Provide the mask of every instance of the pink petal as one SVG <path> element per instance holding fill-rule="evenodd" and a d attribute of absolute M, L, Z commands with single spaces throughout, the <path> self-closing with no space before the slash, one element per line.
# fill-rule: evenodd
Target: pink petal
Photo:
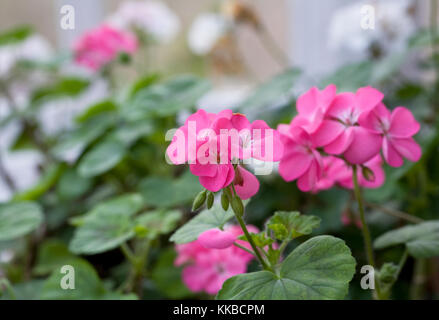
<path fill-rule="evenodd" d="M 201 176 L 214 177 L 217 173 L 218 168 L 218 164 L 212 164 L 208 163 L 206 164 L 192 164 L 189 166 L 192 174 L 197 176 Z"/>
<path fill-rule="evenodd" d="M 380 151 L 382 143 L 382 136 L 372 133 L 361 127 L 353 127 L 354 137 L 353 141 L 344 153 L 345 159 L 352 164 L 362 164 L 369 160 L 378 154 Z"/>
<path fill-rule="evenodd" d="M 224 249 L 232 246 L 236 239 L 236 237 L 231 232 L 225 231 L 219 229 L 215 228 L 211 229 L 205 231 L 198 236 L 198 240 L 200 244 L 206 248 L 213 249 Z"/>
<path fill-rule="evenodd" d="M 380 103 L 384 97 L 384 96 L 385 95 L 376 89 L 369 86 L 369 87 L 360 88 L 357 92 L 356 95 L 357 103 L 357 107 L 363 112 L 370 111 Z"/>
<path fill-rule="evenodd" d="M 389 165 L 393 167 L 399 167 L 403 165 L 403 159 L 401 156 L 393 146 L 391 142 L 387 139 L 389 138 L 384 138 L 383 141 L 383 147 L 382 149 L 384 158 Z"/>
<path fill-rule="evenodd" d="M 233 165 L 229 164 L 218 164 L 218 170 L 216 175 L 212 177 L 204 176 L 199 176 L 199 180 L 202 186 L 211 191 L 216 192 L 222 189 L 227 186 L 233 181 L 234 173 Z"/>
<path fill-rule="evenodd" d="M 365 128 L 374 133 L 378 134 L 383 133 L 385 128 L 390 126 L 390 111 L 386 108 L 384 104 L 380 103 L 373 109 L 371 111 L 362 113 L 359 118 L 358 121 L 361 127 Z"/>
<path fill-rule="evenodd" d="M 243 185 L 235 184 L 235 188 L 237 193 L 242 200 L 244 200 L 248 199 L 252 197 L 258 192 L 259 188 L 259 182 L 255 175 L 254 175 L 239 165 L 237 168 L 243 181 Z"/>
<path fill-rule="evenodd" d="M 394 138 L 390 140 L 392 145 L 397 151 L 400 155 L 409 160 L 413 162 L 418 162 L 422 155 L 422 150 L 420 146 L 416 143 L 414 139 L 411 138 L 401 139 Z"/>
<path fill-rule="evenodd" d="M 233 127 L 234 127 L 239 131 L 245 129 L 249 129 L 251 128 L 251 124 L 250 122 L 245 115 L 241 114 L 236 114 L 236 113 L 232 116 L 231 120 Z"/>
<path fill-rule="evenodd" d="M 319 178 L 319 168 L 318 164 L 315 160 L 313 161 L 312 161 L 307 171 L 298 179 L 297 184 L 299 189 L 304 192 L 307 192 L 312 190 L 316 184 Z"/>
<path fill-rule="evenodd" d="M 336 117 L 334 118 L 339 118 L 339 117 L 347 112 L 350 112 L 354 107 L 356 102 L 355 99 L 355 95 L 352 93 L 348 92 L 346 93 L 342 93 L 336 96 L 328 109 L 327 114 L 329 116 Z"/>
<path fill-rule="evenodd" d="M 391 117 L 391 123 L 389 131 L 392 137 L 401 138 L 408 138 L 414 135 L 418 132 L 420 128 L 420 124 L 416 120 L 413 115 L 411 111 L 406 108 L 402 107 L 398 107 L 393 110 Z"/>
<path fill-rule="evenodd" d="M 335 140 L 345 129 L 345 128 L 340 122 L 336 121 L 328 120 L 324 120 L 320 126 L 316 131 L 311 137 L 313 143 L 316 147 L 320 147 L 325 146 Z"/>
<path fill-rule="evenodd" d="M 329 153 L 330 154 L 339 155 L 343 153 L 351 144 L 354 138 L 353 127 L 349 127 L 342 133 L 332 142 L 324 147 L 325 152 Z"/>
<path fill-rule="evenodd" d="M 301 176 L 307 171 L 310 166 L 313 159 L 313 155 L 306 153 L 297 153 L 286 156 L 288 157 L 283 157 L 279 165 L 279 172 L 282 178 L 287 182 L 295 180 Z"/>

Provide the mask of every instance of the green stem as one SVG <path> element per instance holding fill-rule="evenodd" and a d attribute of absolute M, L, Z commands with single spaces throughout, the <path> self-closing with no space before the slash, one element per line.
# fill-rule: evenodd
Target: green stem
<path fill-rule="evenodd" d="M 9 279 L 1 279 L 0 282 L 0 292 L 2 288 L 1 287 L 2 285 L 5 286 L 7 291 L 9 295 L 10 300 L 17 300 L 15 292 L 13 288 L 8 280 Z"/>
<path fill-rule="evenodd" d="M 365 246 L 367 257 L 368 262 L 376 271 L 376 266 L 375 262 L 373 249 L 371 237 L 370 233 L 369 228 L 366 222 L 365 215 L 364 205 L 358 181 L 357 170 L 357 166 L 352 166 L 353 170 L 353 179 L 354 191 L 356 199 L 358 203 L 360 215 L 360 219 L 362 224 L 362 230 Z M 376 290 L 376 297 L 378 300 L 381 299 L 381 293 L 380 284 L 377 278 L 375 282 Z"/>
<path fill-rule="evenodd" d="M 412 300 L 422 300 L 424 296 L 424 290 L 426 277 L 425 272 L 426 274 L 426 259 L 417 259 L 415 262 L 415 267 L 411 286 L 410 295 Z"/>
<path fill-rule="evenodd" d="M 134 255 L 131 250 L 126 243 L 123 243 L 120 247 L 121 250 L 124 255 L 129 262 L 133 265 L 137 264 L 136 263 L 136 259 Z"/>
<path fill-rule="evenodd" d="M 255 253 L 251 250 L 247 249 L 246 247 L 242 246 L 235 242 L 234 245 L 239 248 L 253 255 L 255 255 Z"/>
<path fill-rule="evenodd" d="M 408 251 L 409 250 L 405 249 L 403 254 L 398 265 L 398 269 L 396 273 L 396 279 L 398 278 L 407 260 L 408 256 Z"/>
<path fill-rule="evenodd" d="M 247 240 L 250 244 L 253 250 L 255 255 L 265 270 L 273 271 L 273 270 L 262 257 L 261 254 L 253 240 L 253 239 L 250 234 L 242 217 L 234 212 L 236 218 L 242 229 L 245 235 Z M 233 184 L 232 183 L 232 188 L 235 196 L 237 196 L 235 188 Z"/>

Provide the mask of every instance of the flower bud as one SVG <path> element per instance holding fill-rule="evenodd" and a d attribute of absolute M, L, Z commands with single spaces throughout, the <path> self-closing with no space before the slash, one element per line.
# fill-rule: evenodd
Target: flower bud
<path fill-rule="evenodd" d="M 233 210 L 238 216 L 242 216 L 244 213 L 244 206 L 242 200 L 238 196 L 234 196 L 232 199 L 231 204 Z"/>
<path fill-rule="evenodd" d="M 205 203 L 207 194 L 207 190 L 203 190 L 196 196 L 193 202 L 192 209 L 192 211 L 196 211 L 198 209 Z"/>
<path fill-rule="evenodd" d="M 221 204 L 224 211 L 227 211 L 229 207 L 229 199 L 226 192 L 224 190 L 221 196 Z"/>
<path fill-rule="evenodd" d="M 213 205 L 214 201 L 214 194 L 212 192 L 208 192 L 207 197 L 207 209 L 211 209 Z"/>
<path fill-rule="evenodd" d="M 365 166 L 362 166 L 362 174 L 365 179 L 370 182 L 376 181 L 375 180 L 375 176 L 373 171 L 369 168 Z"/>

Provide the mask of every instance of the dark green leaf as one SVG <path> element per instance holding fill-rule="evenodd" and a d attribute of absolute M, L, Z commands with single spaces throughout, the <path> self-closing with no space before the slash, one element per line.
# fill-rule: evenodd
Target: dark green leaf
<path fill-rule="evenodd" d="M 238 275 L 226 280 L 216 299 L 227 300 L 298 300 L 343 299 L 348 291 L 348 285 L 355 272 L 355 261 L 351 254 L 350 250 L 345 244 L 343 240 L 329 236 L 318 236 L 307 241 L 296 248 L 282 263 L 278 274 L 267 271 L 263 271 Z"/>

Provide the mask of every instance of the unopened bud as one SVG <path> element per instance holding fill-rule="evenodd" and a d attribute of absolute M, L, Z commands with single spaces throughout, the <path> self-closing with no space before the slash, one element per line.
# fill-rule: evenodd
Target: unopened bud
<path fill-rule="evenodd" d="M 244 206 L 242 200 L 238 196 L 234 196 L 232 199 L 231 204 L 233 210 L 238 216 L 242 216 L 244 213 Z"/>
<path fill-rule="evenodd" d="M 195 211 L 201 207 L 204 203 L 206 199 L 207 190 L 203 190 L 196 196 L 193 202 L 192 209 L 192 211 Z"/>
<path fill-rule="evenodd" d="M 207 209 L 211 209 L 213 205 L 214 201 L 214 194 L 212 192 L 208 192 L 207 197 Z"/>
<path fill-rule="evenodd" d="M 375 176 L 372 170 L 369 168 L 365 166 L 362 166 L 362 174 L 365 179 L 370 182 L 373 182 L 375 180 Z"/>
<path fill-rule="evenodd" d="M 229 199 L 226 192 L 224 190 L 221 196 L 221 202 L 222 208 L 225 210 L 223 211 L 227 211 L 229 207 Z"/>

